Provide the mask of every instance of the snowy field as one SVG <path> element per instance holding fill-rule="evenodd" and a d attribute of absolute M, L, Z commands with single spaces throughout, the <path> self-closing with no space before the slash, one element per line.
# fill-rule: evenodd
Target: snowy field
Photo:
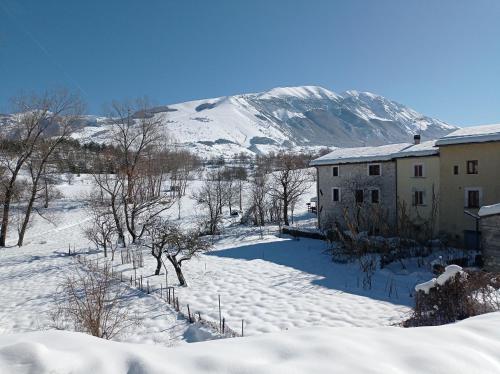
<path fill-rule="evenodd" d="M 53 331 L 0 336 L 0 373 L 33 374 L 65 373 L 100 374 L 153 374 L 157 373 L 188 374 L 216 373 L 235 374 L 325 373 L 374 374 L 495 374 L 500 372 L 500 313 L 491 313 L 446 326 L 406 329 L 394 327 L 370 328 L 310 328 L 243 338 L 238 338 L 191 344 L 173 348 L 119 343 L 95 338 L 85 334 Z"/>
<path fill-rule="evenodd" d="M 189 304 L 193 312 L 200 312 L 203 317 L 215 322 L 219 322 L 218 299 L 220 295 L 222 314 L 228 326 L 239 332 L 243 320 L 245 336 L 302 327 L 321 326 L 341 327 L 346 326 L 376 327 L 396 324 L 404 318 L 412 302 L 410 293 L 416 283 L 429 278 L 427 271 L 399 275 L 389 270 L 379 271 L 375 274 L 371 291 L 361 288 L 361 275 L 357 265 L 344 265 L 332 263 L 326 251 L 327 247 L 323 241 L 307 239 L 295 240 L 287 236 L 279 237 L 276 226 L 265 228 L 262 234 L 258 229 L 229 223 L 223 234 L 215 238 L 211 251 L 186 263 L 183 268 L 189 287 L 176 287 L 182 310 Z M 76 179 L 72 185 L 64 184 L 59 186 L 65 197 L 52 205 L 51 222 L 37 216 L 28 233 L 25 246 L 7 248 L 0 251 L 0 275 L 2 283 L 0 293 L 3 303 L 0 313 L 0 332 L 7 333 L 34 331 L 51 327 L 50 312 L 57 297 L 58 286 L 77 264 L 74 258 L 66 256 L 68 245 L 85 253 L 90 247 L 81 232 L 87 221 L 82 198 L 90 189 L 89 180 L 83 177 Z M 130 309 L 141 316 L 141 327 L 121 337 L 123 341 L 169 345 L 208 338 L 207 333 L 194 331 L 182 320 L 178 320 L 171 308 L 156 297 L 149 296 L 135 289 L 130 289 Z M 166 284 L 164 269 L 159 276 L 154 276 L 155 260 L 144 250 L 145 267 L 138 269 L 137 276 L 143 275 L 145 284 L 148 280 L 154 293 L 159 296 L 158 288 Z M 199 220 L 199 211 L 189 197 L 185 197 L 181 208 L 181 223 L 195 225 Z M 115 271 L 122 271 L 126 280 L 134 273 L 130 264 L 120 265 L 118 254 L 115 259 Z M 299 209 L 296 215 L 305 223 L 312 221 L 305 211 Z M 169 286 L 177 286 L 176 274 L 171 270 L 168 275 Z M 88 259 L 102 258 L 102 254 L 89 254 Z M 172 210 L 172 219 L 178 219 L 175 206 Z M 198 183 L 193 182 L 190 189 L 195 189 Z M 9 243 L 16 243 L 13 234 Z"/>
<path fill-rule="evenodd" d="M 440 349 L 451 355 L 453 351 L 444 343 L 466 336 L 471 341 L 479 341 L 481 333 L 490 344 L 477 345 L 490 368 L 499 363 L 489 356 L 491 347 L 500 344 L 500 335 L 484 328 L 480 322 L 464 322 L 452 327 L 406 330 L 395 326 L 407 316 L 413 301 L 411 295 L 415 285 L 432 277 L 427 269 L 409 265 L 405 271 L 396 266 L 374 272 L 371 289 L 362 288 L 363 275 L 357 264 L 338 264 L 331 261 L 325 241 L 293 238 L 279 235 L 276 227 L 269 226 L 262 230 L 237 224 L 237 218 L 226 219 L 223 234 L 212 238 L 213 245 L 210 251 L 184 264 L 183 270 L 189 287 L 179 287 L 173 268 L 168 271 L 168 285 L 175 287 L 182 312 L 189 303 L 192 312 L 200 312 L 204 319 L 219 323 L 218 299 L 220 295 L 222 315 L 228 326 L 240 334 L 243 320 L 245 339 L 205 343 L 200 351 L 198 344 L 165 352 L 164 348 L 217 338 L 217 331 L 188 322 L 159 297 L 159 286 L 165 287 L 165 272 L 154 277 L 155 259 L 144 249 L 144 266 L 136 271 L 151 287 L 152 295 L 129 286 L 127 293 L 129 311 L 140 318 L 140 324 L 114 340 L 145 345 L 121 345 L 70 332 L 49 332 L 54 326 L 51 315 L 59 298 L 60 284 L 81 265 L 71 256 L 67 255 L 69 245 L 88 259 L 104 262 L 102 253 L 96 253 L 83 236 L 82 230 L 88 223 L 83 197 L 90 192 L 89 178 L 80 177 L 71 185 L 64 183 L 58 186 L 64 197 L 52 203 L 48 220 L 37 216 L 29 230 L 23 247 L 17 248 L 15 233 L 11 232 L 9 247 L 0 250 L 0 373 L 8 373 L 17 364 L 17 373 L 73 372 L 82 373 L 222 372 L 233 373 L 320 372 L 339 372 L 348 367 L 354 368 L 350 373 L 364 373 L 381 354 L 394 362 L 394 371 L 383 365 L 369 372 L 400 373 L 416 372 L 411 363 L 429 353 L 431 359 L 423 372 L 430 372 L 448 359 L 437 354 Z M 200 184 L 194 181 L 182 201 L 180 223 L 185 227 L 198 225 L 200 211 L 189 196 Z M 296 225 L 310 227 L 315 219 L 305 210 L 305 203 L 313 195 L 311 190 L 295 213 Z M 127 279 L 134 274 L 131 264 L 122 265 L 118 253 L 112 266 Z M 499 330 L 500 316 L 495 314 L 474 319 Z M 460 353 L 469 351 L 469 343 L 463 341 Z M 170 212 L 172 220 L 177 220 L 177 206 Z M 355 358 L 362 354 L 369 359 L 359 362 Z M 104 359 L 107 354 L 114 354 L 110 360 Z M 76 357 L 76 350 L 83 352 Z"/>

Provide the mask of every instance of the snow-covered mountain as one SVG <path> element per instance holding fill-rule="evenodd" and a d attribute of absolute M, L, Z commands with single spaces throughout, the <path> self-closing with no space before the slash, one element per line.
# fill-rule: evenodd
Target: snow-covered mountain
<path fill-rule="evenodd" d="M 424 139 L 433 139 L 444 135 L 456 128 L 441 121 L 423 115 L 403 105 L 380 96 L 366 92 L 348 91 L 338 94 L 318 86 L 300 86 L 298 87 L 275 88 L 266 92 L 231 96 L 200 100 L 153 108 L 154 115 L 160 117 L 164 128 L 179 146 L 189 147 L 203 156 L 214 155 L 230 155 L 241 152 L 256 153 L 293 147 L 297 149 L 323 146 L 336 147 L 345 147 L 403 142 L 410 141 L 415 133 L 421 133 Z M 73 136 L 84 141 L 109 142 L 109 121 L 103 117 L 88 116 Z M 136 113 L 135 118 L 139 117 L 141 113 Z"/>

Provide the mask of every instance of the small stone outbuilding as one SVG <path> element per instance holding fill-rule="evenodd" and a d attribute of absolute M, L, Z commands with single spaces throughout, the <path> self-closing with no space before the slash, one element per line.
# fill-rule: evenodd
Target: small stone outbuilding
<path fill-rule="evenodd" d="M 482 240 L 481 246 L 482 248 L 485 270 L 490 271 L 500 271 L 500 203 L 481 207 L 478 214 L 480 217 L 480 228 Z"/>

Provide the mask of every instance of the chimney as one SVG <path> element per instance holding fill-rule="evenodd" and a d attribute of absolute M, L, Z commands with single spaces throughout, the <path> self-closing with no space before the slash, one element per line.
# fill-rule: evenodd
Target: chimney
<path fill-rule="evenodd" d="M 416 134 L 415 136 L 414 134 L 414 144 L 416 145 L 420 144 L 421 140 L 421 136 L 420 134 Z"/>

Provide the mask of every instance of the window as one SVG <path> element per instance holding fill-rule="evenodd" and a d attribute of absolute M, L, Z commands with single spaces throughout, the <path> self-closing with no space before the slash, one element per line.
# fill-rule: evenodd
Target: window
<path fill-rule="evenodd" d="M 459 166 L 457 165 L 456 164 L 453 168 L 453 173 L 454 175 L 458 175 L 459 173 Z"/>
<path fill-rule="evenodd" d="M 379 164 L 369 164 L 368 167 L 368 175 L 371 176 L 380 176 L 381 174 L 381 165 Z"/>
<path fill-rule="evenodd" d="M 423 177 L 423 164 L 415 164 L 414 167 L 414 177 Z"/>
<path fill-rule="evenodd" d="M 357 204 L 363 203 L 364 197 L 364 195 L 363 190 L 356 190 L 355 193 L 355 200 Z"/>
<path fill-rule="evenodd" d="M 370 192 L 371 199 L 371 203 L 376 204 L 378 204 L 380 199 L 380 191 L 377 189 L 372 189 Z"/>
<path fill-rule="evenodd" d="M 332 191 L 332 201 L 336 202 L 340 202 L 340 188 L 333 188 Z"/>
<path fill-rule="evenodd" d="M 339 166 L 333 166 L 332 173 L 333 177 L 338 177 L 339 175 Z"/>
<path fill-rule="evenodd" d="M 465 194 L 466 192 L 466 205 L 464 205 L 468 208 L 479 208 L 480 206 L 480 198 L 481 193 L 480 189 L 466 189 Z"/>
<path fill-rule="evenodd" d="M 478 160 L 470 160 L 468 161 L 467 162 L 467 174 L 478 174 Z"/>
<path fill-rule="evenodd" d="M 413 205 L 415 206 L 424 205 L 424 191 L 418 190 L 413 192 Z"/>

